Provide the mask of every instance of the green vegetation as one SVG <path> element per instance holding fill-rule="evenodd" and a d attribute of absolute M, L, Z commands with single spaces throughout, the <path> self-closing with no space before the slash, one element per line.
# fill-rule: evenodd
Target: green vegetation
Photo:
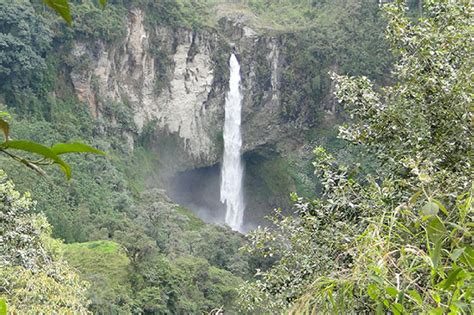
<path fill-rule="evenodd" d="M 383 37 L 383 31 L 386 23 L 379 13 L 379 8 L 375 1 L 332 1 L 319 8 L 320 14 L 314 21 L 314 26 L 297 35 L 289 34 L 286 39 L 285 49 L 282 54 L 286 65 L 282 77 L 282 117 L 289 121 L 303 121 L 315 124 L 321 120 L 321 103 L 325 106 L 328 111 L 336 112 L 336 103 L 328 93 L 334 89 L 333 82 L 327 74 L 331 71 L 354 75 L 363 75 L 375 80 L 379 83 L 387 80 L 391 62 L 391 56 L 388 52 L 388 46 Z"/>
<path fill-rule="evenodd" d="M 76 38 L 87 41 L 99 38 L 110 44 L 123 36 L 123 19 L 127 11 L 126 5 L 110 4 L 103 10 L 94 5 L 92 1 L 71 2 L 73 28 L 55 28 L 56 18 L 47 11 L 38 10 L 26 0 L 0 3 L 0 12 L 3 16 L 0 32 L 2 42 L 9 40 L 19 44 L 6 46 L 0 57 L 1 73 L 0 99 L 6 103 L 1 109 L 11 113 L 11 117 L 2 116 L 2 129 L 9 137 L 9 145 L 14 145 L 17 138 L 45 144 L 45 148 L 57 155 L 66 151 L 93 151 L 92 146 L 108 153 L 106 157 L 90 155 L 64 157 L 64 163 L 71 166 L 74 171 L 71 181 L 65 181 L 59 169 L 50 169 L 45 177 L 39 177 L 27 168 L 18 167 L 6 156 L 0 158 L 1 167 L 9 172 L 20 191 L 31 191 L 37 203 L 30 216 L 38 219 L 30 220 L 55 237 L 66 241 L 64 245 L 49 237 L 44 237 L 46 244 L 54 244 L 54 251 L 39 268 L 15 263 L 3 264 L 4 252 L 13 255 L 14 244 L 2 248 L 2 278 L 0 293 L 10 309 L 21 313 L 42 311 L 62 313 L 91 311 L 95 313 L 159 313 L 164 314 L 209 312 L 217 306 L 232 311 L 241 277 L 250 277 L 253 261 L 237 252 L 244 242 L 243 237 L 225 228 L 206 225 L 188 210 L 173 203 L 159 190 L 148 190 L 157 184 L 157 156 L 146 147 L 148 143 L 136 135 L 130 107 L 126 104 L 102 100 L 103 110 L 100 118 L 94 119 L 86 106 L 77 100 L 65 70 L 74 67 L 86 66 L 84 62 L 75 60 L 68 54 L 71 45 Z M 91 147 L 80 145 L 53 144 L 66 142 L 73 143 L 81 142 L 90 143 Z M 47 296 L 41 297 L 36 293 L 43 285 Z M 2 200 L 2 209 L 7 209 L 9 197 Z M 1 231 L 15 230 L 9 222 Z M 65 258 L 77 273 L 73 273 L 61 257 Z M 136 140 L 132 153 L 129 138 Z M 32 292 L 25 292 L 24 287 L 32 287 Z M 22 222 L 28 219 L 14 215 Z M 31 64 L 21 64 L 31 59 Z M 44 215 L 51 224 L 50 228 Z"/>
<path fill-rule="evenodd" d="M 12 313 L 33 314 L 41 312 L 47 313 L 86 312 L 88 304 L 85 294 L 87 286 L 79 277 L 64 261 L 61 256 L 61 243 L 51 238 L 51 228 L 46 219 L 43 215 L 33 213 L 34 203 L 28 194 L 21 195 L 15 188 L 14 184 L 7 178 L 4 172 L 0 170 L 0 206 L 2 211 L 0 218 L 0 254 L 1 260 L 0 279 L 0 299 L 7 301 L 8 311 Z"/>
<path fill-rule="evenodd" d="M 150 13 L 147 17 L 149 23 L 155 24 L 159 24 L 177 28 L 181 27 L 182 28 L 194 29 L 200 27 L 211 26 L 212 17 L 207 7 L 207 0 L 171 0 L 155 1 L 149 0 L 145 2 Z"/>
<path fill-rule="evenodd" d="M 111 241 L 99 240 L 101 241 L 96 241 L 81 243 L 77 243 L 65 244 L 66 252 L 80 252 L 87 253 L 88 251 L 97 252 L 104 254 L 121 254 L 121 246 L 117 243 Z"/>
<path fill-rule="evenodd" d="M 116 305 L 130 304 L 131 288 L 129 277 L 129 265 L 130 261 L 119 244 L 111 241 L 96 241 L 92 242 L 64 244 L 64 258 L 70 265 L 76 269 L 83 279 L 93 284 L 88 291 L 88 298 L 91 304 L 89 309 L 94 312 L 101 312 L 105 311 L 112 313 L 127 310 Z"/>
<path fill-rule="evenodd" d="M 77 269 L 82 277 L 95 285 L 88 292 L 91 303 L 89 309 L 95 313 L 108 312 L 108 313 L 123 312 L 195 313 L 212 310 L 215 306 L 223 306 L 231 312 L 237 293 L 235 287 L 243 281 L 228 271 L 211 266 L 206 259 L 187 256 L 170 259 L 163 255 L 157 255 L 137 265 L 130 261 L 121 246 L 117 243 L 109 241 L 97 241 L 84 243 L 65 244 L 64 255 L 69 264 Z"/>
<path fill-rule="evenodd" d="M 472 246 L 473 183 L 472 166 L 473 139 L 472 124 L 472 5 L 467 1 L 428 1 L 422 10 L 419 1 L 408 1 L 411 11 L 407 12 L 400 0 L 386 6 L 383 18 L 375 0 L 282 0 L 278 1 L 170 0 L 136 0 L 106 1 L 45 0 L 60 16 L 37 2 L 18 0 L 0 2 L 0 126 L 4 135 L 0 164 L 16 184 L 16 189 L 0 169 L 0 315 L 5 304 L 11 313 L 86 313 L 195 314 L 215 312 L 260 314 L 367 313 L 471 314 L 472 308 L 474 250 Z M 164 26 L 170 29 L 196 29 L 214 27 L 221 16 L 234 15 L 280 43 L 282 120 L 294 129 L 304 125 L 299 141 L 311 146 L 318 143 L 338 151 L 334 156 L 320 146 L 314 150 L 316 174 L 312 174 L 311 161 L 301 161 L 300 151 L 281 156 L 273 151 L 252 152 L 247 166 L 252 174 L 252 193 L 268 199 L 276 206 L 286 206 L 289 190 L 296 190 L 292 216 L 286 216 L 278 209 L 269 227 L 260 228 L 245 237 L 225 227 L 206 224 L 187 209 L 172 202 L 161 188 L 159 167 L 167 158 L 179 164 L 181 139 L 170 134 L 154 138 L 152 122 L 138 135 L 131 108 L 127 102 L 101 99 L 100 115 L 94 118 L 87 107 L 76 98 L 68 71 L 89 66 L 90 59 L 79 60 L 70 53 L 75 40 L 115 47 L 126 35 L 126 16 L 138 6 L 146 13 L 146 27 Z M 167 88 L 171 56 L 150 39 L 159 59 L 156 92 Z M 262 94 L 270 88 L 270 69 L 264 53 L 257 56 L 256 87 Z M 226 47 L 215 47 L 216 80 L 223 83 L 227 76 Z M 35 170 L 44 164 L 60 165 L 41 177 L 11 160 L 11 156 Z M 76 152 L 107 153 L 106 157 L 94 155 L 61 155 Z M 333 137 L 334 125 L 343 121 L 338 140 Z M 390 43 L 396 63 L 390 76 L 392 56 L 386 53 Z M 338 108 L 328 92 L 333 90 L 344 109 Z M 65 181 L 63 172 L 69 175 L 69 165 L 74 171 L 71 181 Z M 163 145 L 158 153 L 152 147 L 158 142 Z M 330 113 L 323 118 L 322 103 Z M 387 25 L 387 42 L 381 32 Z M 357 145 L 349 148 L 344 141 Z"/>
<path fill-rule="evenodd" d="M 241 1 L 244 3 L 262 20 L 264 24 L 272 27 L 282 29 L 307 27 L 313 25 L 318 15 L 319 9 L 324 5 L 326 1 L 290 0 L 274 1 L 250 0 L 248 1 Z"/>
<path fill-rule="evenodd" d="M 74 26 L 71 28 L 66 30 L 64 36 L 67 37 L 74 36 L 75 39 L 101 39 L 108 42 L 112 42 L 122 39 L 126 34 L 126 26 L 123 17 L 127 14 L 125 8 L 120 6 L 109 5 L 104 8 L 100 8 L 94 4 L 94 1 L 89 0 L 87 1 L 81 1 L 76 4 L 72 4 L 71 8 L 74 13 Z M 74 33 L 72 34 L 68 34 L 67 30 Z"/>
<path fill-rule="evenodd" d="M 14 95 L 17 90 L 22 89 L 37 80 L 42 80 L 43 76 L 37 74 L 47 67 L 43 55 L 50 46 L 51 34 L 44 20 L 36 16 L 32 7 L 21 1 L 0 5 L 1 22 L 0 26 L 2 30 L 0 40 L 5 48 L 0 57 L 0 78 L 3 82 L 0 87 L 8 95 Z M 25 165 L 38 173 L 43 174 L 42 166 L 46 165 L 57 164 L 69 180 L 71 176 L 71 168 L 59 155 L 84 152 L 103 155 L 105 153 L 82 143 L 57 143 L 49 147 L 45 146 L 33 141 L 10 139 L 10 123 L 11 117 L 8 112 L 0 111 L 0 128 L 3 133 L 3 141 L 0 145 L 0 152 L 12 159 Z M 18 155 L 17 150 L 35 155 L 35 160 L 29 155 Z M 44 90 L 37 84 L 32 84 L 33 87 L 38 87 L 37 91 L 40 95 Z M 49 5 L 58 8 L 54 1 L 48 1 Z M 10 98 L 9 100 L 14 102 L 18 100 Z M 62 14 L 66 19 L 68 14 Z"/>
<path fill-rule="evenodd" d="M 426 4 L 423 17 L 416 22 L 408 18 L 402 0 L 384 7 L 389 23 L 387 32 L 397 59 L 394 74 L 396 84 L 379 90 L 365 77 L 333 76 L 336 83 L 336 96 L 352 117 L 351 121 L 340 129 L 340 137 L 354 144 L 362 146 L 377 158 L 377 171 L 368 174 L 360 173 L 360 165 L 344 166 L 323 148 L 315 149 L 316 160 L 315 165 L 323 185 L 322 197 L 307 201 L 294 195 L 295 215 L 287 217 L 277 213 L 273 219 L 276 229 L 261 228 L 250 234 L 249 252 L 259 252 L 268 257 L 277 256 L 278 260 L 270 269 L 258 273 L 258 279 L 243 286 L 240 295 L 242 306 L 250 312 L 271 313 L 286 309 L 290 314 L 341 313 L 445 314 L 471 314 L 472 310 L 474 251 L 472 247 L 473 177 L 471 170 L 473 146 L 472 137 L 472 58 L 473 48 L 469 40 L 472 36 L 472 6 L 470 2 L 433 1 Z"/>

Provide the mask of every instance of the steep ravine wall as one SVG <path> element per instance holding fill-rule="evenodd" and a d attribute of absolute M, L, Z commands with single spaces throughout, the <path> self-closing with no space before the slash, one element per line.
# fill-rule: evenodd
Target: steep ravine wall
<path fill-rule="evenodd" d="M 216 86 L 213 61 L 214 49 L 218 41 L 216 33 L 206 32 L 199 33 L 186 30 L 175 30 L 161 26 L 150 30 L 146 26 L 144 12 L 136 8 L 129 13 L 127 25 L 127 35 L 121 42 L 110 45 L 102 42 L 77 42 L 72 52 L 76 59 L 88 59 L 89 67 L 79 67 L 71 72 L 71 78 L 76 92 L 80 100 L 86 101 L 93 115 L 101 116 L 101 102 L 114 101 L 125 102 L 131 106 L 134 114 L 133 118 L 139 133 L 149 124 L 156 124 L 156 131 L 177 135 L 182 141 L 182 145 L 191 162 L 199 164 L 218 160 L 218 151 L 215 134 L 222 124 L 223 110 L 221 106 L 224 87 Z M 211 94 L 212 89 L 219 91 Z"/>
<path fill-rule="evenodd" d="M 76 60 L 88 60 L 71 71 L 71 79 L 78 98 L 87 103 L 93 116 L 100 116 L 104 102 L 123 102 L 132 107 L 138 133 L 152 130 L 156 136 L 154 142 L 158 150 L 165 149 L 173 154 L 163 154 L 163 159 L 171 159 L 176 170 L 180 170 L 213 165 L 219 162 L 222 152 L 222 134 L 225 96 L 228 76 L 227 62 L 232 48 L 237 53 L 242 65 L 244 151 L 250 151 L 260 146 L 278 143 L 289 135 L 289 128 L 281 118 L 280 77 L 280 48 L 282 39 L 277 36 L 260 35 L 246 26 L 224 19 L 217 29 L 204 29 L 197 31 L 160 26 L 151 26 L 146 21 L 145 13 L 139 9 L 133 9 L 128 14 L 126 36 L 121 41 L 111 44 L 100 41 L 75 43 L 72 54 Z"/>
<path fill-rule="evenodd" d="M 312 147 L 301 133 L 313 126 L 307 123 L 309 106 L 298 102 L 288 103 L 287 75 L 294 71 L 292 62 L 294 46 L 292 34 L 278 33 L 258 33 L 240 21 L 223 18 L 215 28 L 203 28 L 196 31 L 151 24 L 143 10 L 135 9 L 129 11 L 126 26 L 126 36 L 118 42 L 108 43 L 101 41 L 76 41 L 71 53 L 78 65 L 71 70 L 71 80 L 78 98 L 88 105 L 92 114 L 97 117 L 103 116 L 108 102 L 120 102 L 132 109 L 135 127 L 127 129 L 125 136 L 132 151 L 136 141 L 145 139 L 148 151 L 157 156 L 160 181 L 174 200 L 187 206 L 207 221 L 222 221 L 223 208 L 219 200 L 219 174 L 223 145 L 224 108 L 229 76 L 228 62 L 231 52 L 236 53 L 241 65 L 243 104 L 242 120 L 243 152 L 246 167 L 244 188 L 246 197 L 245 230 L 266 222 L 262 218 L 274 208 L 288 206 L 290 191 L 305 189 L 312 191 L 315 183 L 311 180 L 312 168 L 305 165 L 311 162 Z M 285 116 L 285 108 L 290 105 L 300 116 L 290 121 Z"/>

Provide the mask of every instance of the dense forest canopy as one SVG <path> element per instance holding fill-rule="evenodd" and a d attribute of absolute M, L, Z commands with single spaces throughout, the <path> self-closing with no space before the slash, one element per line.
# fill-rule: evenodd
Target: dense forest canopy
<path fill-rule="evenodd" d="M 424 16 L 414 23 L 406 14 L 406 8 L 400 3 L 385 7 L 388 22 L 387 33 L 397 60 L 394 69 L 395 84 L 378 91 L 367 77 L 332 76 L 336 83 L 336 96 L 351 116 L 351 122 L 339 128 L 340 137 L 356 145 L 362 145 L 377 158 L 377 171 L 369 175 L 361 173 L 360 165 L 341 165 L 323 148 L 315 148 L 315 167 L 322 177 L 324 189 L 320 199 L 305 200 L 294 195 L 296 216 L 282 217 L 277 213 L 273 219 L 278 230 L 264 228 L 251 233 L 250 252 L 258 251 L 281 259 L 271 268 L 261 273 L 261 280 L 247 283 L 241 293 L 248 310 L 271 313 L 288 306 L 293 314 L 320 312 L 337 313 L 352 310 L 356 312 L 429 313 L 470 313 L 472 309 L 472 288 L 473 254 L 472 241 L 473 181 L 472 164 L 473 140 L 471 99 L 472 91 L 472 44 L 465 40 L 473 34 L 469 26 L 473 13 L 469 2 L 454 3 L 433 1 L 427 4 Z"/>
<path fill-rule="evenodd" d="M 0 314 L 70 313 L 125 314 L 311 314 L 315 313 L 468 314 L 473 312 L 473 154 L 472 5 L 469 0 L 386 1 L 360 0 L 157 0 L 55 0 L 41 1 L 15 0 L 0 2 L 0 127 L 4 135 L 0 153 Z M 264 108 L 264 99 L 278 100 L 278 122 L 294 132 L 278 129 L 287 142 L 265 143 L 247 155 L 249 178 L 259 173 L 248 196 L 281 201 L 267 225 L 243 235 L 225 226 L 206 223 L 189 209 L 169 199 L 163 175 L 166 155 L 180 159 L 176 144 L 156 131 L 155 119 L 138 127 L 132 97 L 108 98 L 97 72 L 88 76 L 97 109 L 80 97 L 83 76 L 105 52 L 115 57 L 127 49 L 138 52 L 143 60 L 150 53 L 156 66 L 152 94 L 162 95 L 174 87 L 182 34 L 191 34 L 185 80 L 199 72 L 198 60 L 205 57 L 200 41 L 210 50 L 213 78 L 209 95 L 221 94 L 224 102 L 228 74 L 227 61 L 232 48 L 255 58 L 252 70 L 243 65 L 244 91 L 256 90 L 252 110 Z M 151 44 L 143 52 L 133 44 L 134 24 L 143 17 L 142 26 Z M 117 56 L 103 72 L 141 63 L 130 57 L 125 62 Z M 153 145 L 163 139 L 169 152 L 161 152 Z M 291 190 L 291 210 L 283 196 Z M 275 147 L 292 152 L 275 156 Z M 278 82 L 278 94 L 267 95 Z M 81 55 L 78 46 L 93 53 Z M 222 146 L 222 134 L 214 141 Z"/>

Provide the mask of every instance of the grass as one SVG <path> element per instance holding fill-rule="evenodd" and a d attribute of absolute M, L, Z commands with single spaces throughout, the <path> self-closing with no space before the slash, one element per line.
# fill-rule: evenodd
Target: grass
<path fill-rule="evenodd" d="M 315 17 L 318 13 L 317 9 L 312 7 L 305 1 L 298 1 L 301 3 L 295 3 L 295 0 L 280 1 L 277 3 L 270 3 L 263 1 L 240 1 L 238 2 L 226 0 L 207 0 L 207 5 L 211 11 L 214 11 L 215 21 L 216 22 L 223 17 L 237 18 L 246 22 L 246 24 L 261 30 L 268 30 L 283 31 L 304 29 L 315 25 Z"/>
<path fill-rule="evenodd" d="M 130 273 L 130 260 L 126 255 L 121 245 L 112 241 L 100 240 L 91 242 L 64 244 L 64 257 L 71 267 L 75 268 L 82 279 L 92 284 L 88 293 L 92 304 L 91 306 L 93 310 L 110 308 L 120 301 L 126 301 L 131 294 Z"/>
<path fill-rule="evenodd" d="M 122 249 L 121 245 L 115 242 L 111 241 L 103 240 L 95 241 L 81 243 L 77 243 L 65 244 L 65 251 L 70 253 L 82 251 L 87 251 L 89 250 L 97 253 L 108 254 L 118 254 L 118 255 L 122 254 Z"/>

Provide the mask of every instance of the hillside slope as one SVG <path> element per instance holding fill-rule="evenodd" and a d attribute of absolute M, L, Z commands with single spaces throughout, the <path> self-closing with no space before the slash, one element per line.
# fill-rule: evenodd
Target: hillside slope
<path fill-rule="evenodd" d="M 241 15 L 233 4 L 211 1 L 111 1 L 103 11 L 92 1 L 74 1 L 74 25 L 70 28 L 40 5 L 20 0 L 0 3 L 0 37 L 7 43 L 0 59 L 0 107 L 13 113 L 11 137 L 31 139 L 43 143 L 83 141 L 107 152 L 107 157 L 79 156 L 67 158 L 73 169 L 73 179 L 66 184 L 61 174 L 53 170 L 47 178 L 41 178 L 1 157 L 1 165 L 22 191 L 30 191 L 37 202 L 36 211 L 44 213 L 52 225 L 54 236 L 66 241 L 65 255 L 87 281 L 98 284 L 89 291 L 92 302 L 91 309 L 99 313 L 112 310 L 144 312 L 183 313 L 207 312 L 220 305 L 233 312 L 237 285 L 263 267 L 259 258 L 244 256 L 237 250 L 244 244 L 243 237 L 227 228 L 206 224 L 187 209 L 170 200 L 165 190 L 175 178 L 208 167 L 218 172 L 222 151 L 223 107 L 228 78 L 227 59 L 234 49 L 241 60 L 244 98 L 243 127 L 247 182 L 248 221 L 256 225 L 273 207 L 289 205 L 289 192 L 296 190 L 313 193 L 316 188 L 309 156 L 314 142 L 333 143 L 334 122 L 342 118 L 331 96 L 332 87 L 327 71 L 336 69 L 340 72 L 366 75 L 383 81 L 390 58 L 386 55 L 380 29 L 383 25 L 376 6 L 369 0 L 338 1 L 311 9 L 310 24 L 305 19 L 295 27 L 285 28 L 284 18 L 276 26 L 267 22 L 274 17 L 263 14 L 255 0 Z M 306 6 L 291 12 L 290 21 L 307 11 Z M 110 253 L 102 251 L 116 243 L 122 250 Z M 115 265 L 101 265 L 110 254 Z M 122 280 L 109 282 L 116 276 Z"/>

